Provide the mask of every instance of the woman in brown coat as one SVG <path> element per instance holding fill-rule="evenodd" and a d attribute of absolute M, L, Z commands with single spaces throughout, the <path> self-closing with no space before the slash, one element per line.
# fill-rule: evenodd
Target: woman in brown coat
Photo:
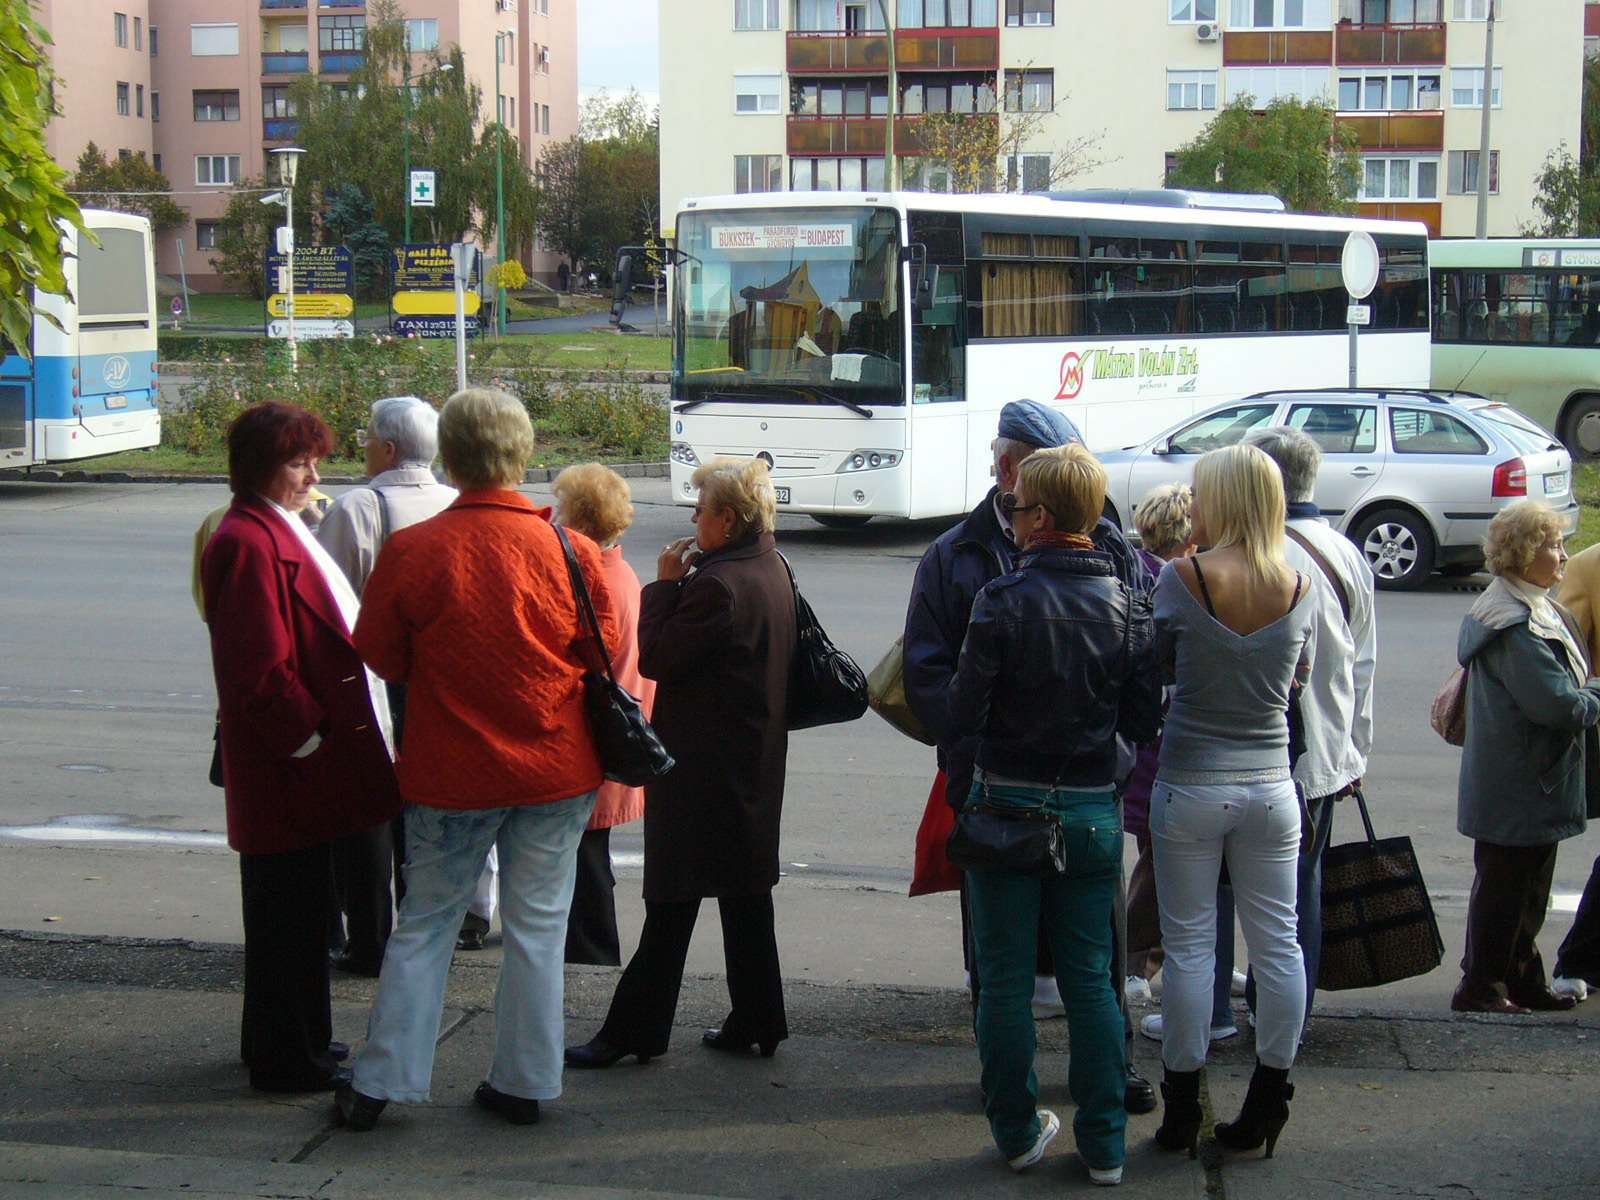
<path fill-rule="evenodd" d="M 566 1062 L 579 1067 L 608 1067 L 631 1053 L 642 1062 L 667 1050 L 688 947 L 702 897 L 718 898 L 732 1011 L 720 1029 L 707 1032 L 703 1042 L 716 1050 L 748 1051 L 755 1045 L 768 1057 L 787 1035 L 771 893 L 779 877 L 777 853 L 787 745 L 786 696 L 797 631 L 791 579 L 774 543 L 776 499 L 764 463 L 720 459 L 700 467 L 692 479 L 701 492 L 693 513 L 698 535 L 668 544 L 658 562 L 658 579 L 643 590 L 639 624 L 640 670 L 658 682 L 652 722 L 678 762 L 673 772 L 648 788 L 645 816 L 645 921 L 638 949 L 618 984 L 605 1025 L 589 1043 L 567 1049 Z"/>

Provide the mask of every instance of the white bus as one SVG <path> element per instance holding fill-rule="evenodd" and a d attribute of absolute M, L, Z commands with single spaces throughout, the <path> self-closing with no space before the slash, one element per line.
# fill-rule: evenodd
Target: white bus
<path fill-rule="evenodd" d="M 1506 403 L 1558 435 L 1578 462 L 1600 457 L 1600 307 L 1600 239 L 1509 239 L 1433 241 L 1429 246 L 1433 319 L 1433 383 L 1436 388 L 1472 391 Z"/>
<path fill-rule="evenodd" d="M 782 508 L 834 525 L 860 524 L 874 515 L 929 517 L 966 512 L 991 486 L 991 447 L 1001 406 L 1022 397 L 1048 402 L 1075 420 L 1092 448 L 1127 446 L 1210 404 L 1273 388 L 1341 385 L 1348 382 L 1347 300 L 1338 263 L 1349 232 L 1370 231 L 1381 249 L 1382 275 L 1360 343 L 1360 381 L 1365 385 L 1425 386 L 1428 381 L 1426 230 L 1421 224 L 1204 207 L 1220 198 L 1156 192 L 1083 198 L 905 193 L 769 193 L 688 200 L 676 216 L 670 439 L 674 499 L 692 503 L 689 477 L 696 464 L 716 456 L 763 457 L 770 463 Z"/>
<path fill-rule="evenodd" d="M 98 247 L 69 227 L 62 232 L 67 276 L 73 300 L 37 293 L 35 305 L 58 319 L 60 328 L 41 316 L 34 319 L 29 357 L 0 339 L 0 467 L 27 467 L 70 461 L 158 445 L 161 421 L 157 405 L 157 323 L 151 229 L 147 217 L 86 208 L 82 220 L 99 241 Z"/>

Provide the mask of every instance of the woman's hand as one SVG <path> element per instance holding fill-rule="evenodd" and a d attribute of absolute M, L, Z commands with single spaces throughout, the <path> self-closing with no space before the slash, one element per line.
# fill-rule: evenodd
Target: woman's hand
<path fill-rule="evenodd" d="M 695 539 L 691 537 L 684 537 L 669 543 L 665 546 L 658 560 L 658 580 L 680 581 L 685 577 L 693 563 L 699 556 L 695 548 Z"/>

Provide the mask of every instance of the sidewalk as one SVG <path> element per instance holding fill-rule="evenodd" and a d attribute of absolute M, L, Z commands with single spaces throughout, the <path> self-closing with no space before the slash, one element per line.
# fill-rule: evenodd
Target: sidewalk
<path fill-rule="evenodd" d="M 720 1055 L 698 1046 L 698 1031 L 721 1020 L 726 994 L 719 977 L 687 978 L 671 1054 L 650 1064 L 566 1074 L 566 1095 L 545 1105 L 541 1125 L 515 1129 L 474 1108 L 470 1098 L 493 1053 L 493 958 L 458 955 L 436 1065 L 432 1106 L 388 1108 L 376 1132 L 358 1136 L 332 1126 L 328 1096 L 270 1097 L 250 1092 L 236 1057 L 241 952 L 234 946 L 0 933 L 0 1197 L 38 1200 L 197 1197 L 437 1198 L 792 1197 L 803 1200 L 1044 1196 L 1092 1190 L 1071 1149 L 1064 1021 L 1039 1025 L 1042 1098 L 1068 1125 L 1039 1166 L 1020 1178 L 1004 1169 L 980 1114 L 966 1000 L 960 991 L 789 983 L 791 1038 L 771 1060 Z M 1442 1013 L 1319 1016 L 1293 1073 L 1298 1092 L 1276 1157 L 1223 1156 L 1205 1140 L 1197 1162 L 1151 1146 L 1159 1114 L 1131 1118 L 1124 1196 L 1312 1200 L 1363 1196 L 1538 1200 L 1600 1197 L 1600 1089 L 1595 1086 L 1600 1003 L 1566 1015 L 1486 1019 Z M 1209 1074 L 1214 1119 L 1234 1115 L 1254 1056 L 1249 1028 L 1214 1048 Z M 568 1041 L 585 1040 L 600 1022 L 617 972 L 579 967 L 568 972 Z M 334 986 L 335 1036 L 359 1044 L 374 984 L 338 976 Z M 1136 1037 L 1135 1060 L 1148 1077 L 1159 1077 L 1158 1045 Z"/>

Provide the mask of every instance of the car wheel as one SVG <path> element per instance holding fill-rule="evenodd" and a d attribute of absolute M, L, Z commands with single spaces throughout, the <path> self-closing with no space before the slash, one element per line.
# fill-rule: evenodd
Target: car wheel
<path fill-rule="evenodd" d="M 872 519 L 870 515 L 824 514 L 811 514 L 813 520 L 826 528 L 841 529 L 850 529 L 862 527 Z"/>
<path fill-rule="evenodd" d="M 1600 457 L 1600 396 L 1584 395 L 1574 401 L 1563 416 L 1560 436 L 1575 462 L 1588 462 Z"/>
<path fill-rule="evenodd" d="M 1435 565 L 1436 543 L 1430 527 L 1419 514 L 1407 509 L 1389 508 L 1376 511 L 1363 519 L 1350 536 L 1373 570 L 1378 587 L 1387 590 L 1410 590 L 1420 586 L 1432 575 Z"/>

